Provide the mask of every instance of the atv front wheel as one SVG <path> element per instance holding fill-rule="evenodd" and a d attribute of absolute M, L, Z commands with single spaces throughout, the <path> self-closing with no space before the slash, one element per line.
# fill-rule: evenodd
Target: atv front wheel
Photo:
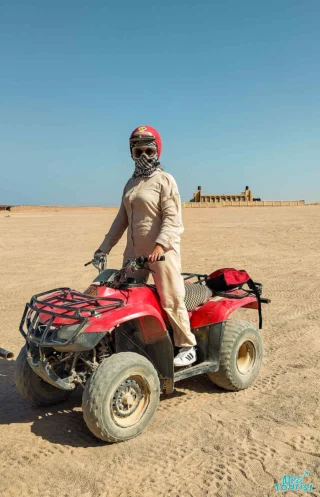
<path fill-rule="evenodd" d="M 158 375 L 151 362 L 139 354 L 130 352 L 122 352 L 107 358 L 103 361 L 87 382 L 84 390 L 82 406 L 84 419 L 90 431 L 97 437 L 104 441 L 111 442 L 122 442 L 137 436 L 144 430 L 151 420 L 159 404 L 160 386 Z"/>
<path fill-rule="evenodd" d="M 31 404 L 37 406 L 50 406 L 64 401 L 72 394 L 70 392 L 59 389 L 47 383 L 38 376 L 32 369 L 28 363 L 27 358 L 26 345 L 21 350 L 15 362 L 14 371 L 14 378 L 17 390 L 23 398 Z"/>
<path fill-rule="evenodd" d="M 263 345 L 260 333 L 252 324 L 246 321 L 233 321 L 231 320 L 226 322 L 221 348 L 220 369 L 216 372 L 212 373 L 208 373 L 210 379 L 218 386 L 227 390 L 238 391 L 246 388 L 250 386 L 258 376 L 261 366 L 263 351 Z"/>

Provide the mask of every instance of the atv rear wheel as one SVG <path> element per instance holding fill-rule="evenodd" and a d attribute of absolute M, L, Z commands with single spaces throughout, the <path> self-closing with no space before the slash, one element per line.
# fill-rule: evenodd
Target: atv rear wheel
<path fill-rule="evenodd" d="M 104 441 L 111 442 L 122 442 L 137 436 L 144 430 L 151 420 L 159 404 L 160 386 L 158 375 L 151 362 L 137 353 L 123 352 L 111 356 L 104 360 L 86 383 L 82 404 L 84 419 L 90 431 L 97 437 Z"/>
<path fill-rule="evenodd" d="M 263 352 L 263 345 L 260 333 L 252 324 L 246 321 L 233 321 L 231 320 L 226 322 L 221 349 L 220 365 L 220 369 L 216 372 L 208 374 L 210 379 L 218 386 L 227 390 L 238 391 L 249 387 L 254 381 L 259 373 L 261 365 Z"/>
<path fill-rule="evenodd" d="M 14 371 L 14 378 L 17 390 L 23 398 L 31 404 L 37 406 L 47 406 L 56 404 L 64 401 L 72 394 L 70 392 L 59 389 L 47 383 L 38 376 L 32 369 L 28 363 L 27 358 L 26 345 L 21 350 L 15 362 Z"/>

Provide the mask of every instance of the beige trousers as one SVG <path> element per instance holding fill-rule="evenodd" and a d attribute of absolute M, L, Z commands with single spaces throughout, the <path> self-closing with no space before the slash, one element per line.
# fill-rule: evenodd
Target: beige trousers
<path fill-rule="evenodd" d="M 188 347 L 196 345 L 196 339 L 190 328 L 190 322 L 187 310 L 184 302 L 185 294 L 184 280 L 181 274 L 181 259 L 179 254 L 173 249 L 164 253 L 165 257 L 165 261 L 161 261 L 145 264 L 146 267 L 152 269 L 155 273 L 151 273 L 153 277 L 160 299 L 161 305 L 167 314 L 168 318 L 173 330 L 175 347 Z M 150 273 L 145 269 L 141 269 L 133 274 L 137 281 L 142 282 L 147 282 Z M 124 262 L 130 258 L 136 257 L 135 254 L 126 255 Z"/>

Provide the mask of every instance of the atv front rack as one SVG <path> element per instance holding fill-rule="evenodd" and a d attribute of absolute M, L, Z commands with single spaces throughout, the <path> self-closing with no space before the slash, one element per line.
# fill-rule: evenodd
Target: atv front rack
<path fill-rule="evenodd" d="M 115 298 L 105 297 L 91 297 L 87 295 L 69 288 L 63 287 L 58 288 L 35 295 L 31 299 L 26 305 L 19 328 L 20 333 L 27 340 L 39 342 L 41 346 L 45 346 L 46 339 L 48 334 L 52 329 L 52 325 L 55 318 L 61 318 L 70 320 L 70 324 L 76 324 L 72 322 L 79 322 L 79 327 L 75 335 L 69 340 L 63 342 L 65 345 L 74 340 L 90 317 L 99 315 L 102 312 L 124 306 L 123 300 Z M 39 321 L 40 314 L 48 315 L 46 322 L 42 324 Z M 101 302 L 110 302 L 104 305 L 98 304 Z M 41 334 L 37 333 L 40 326 Z M 59 303 L 56 303 L 57 299 Z"/>

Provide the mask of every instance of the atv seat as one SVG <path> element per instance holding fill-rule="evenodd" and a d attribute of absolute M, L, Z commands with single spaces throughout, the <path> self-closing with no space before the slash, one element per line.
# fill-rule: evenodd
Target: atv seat
<path fill-rule="evenodd" d="M 207 286 L 195 283 L 185 283 L 185 291 L 186 289 L 185 297 L 185 301 L 186 307 L 189 312 L 194 310 L 197 307 L 205 303 L 212 297 L 213 293 Z"/>
<path fill-rule="evenodd" d="M 201 284 L 193 283 L 185 283 L 185 299 L 184 299 L 188 313 L 192 311 L 197 307 L 203 304 L 209 300 L 213 295 L 213 291 L 206 286 Z M 155 284 L 148 284 L 147 286 L 153 289 L 157 294 L 157 290 Z"/>

